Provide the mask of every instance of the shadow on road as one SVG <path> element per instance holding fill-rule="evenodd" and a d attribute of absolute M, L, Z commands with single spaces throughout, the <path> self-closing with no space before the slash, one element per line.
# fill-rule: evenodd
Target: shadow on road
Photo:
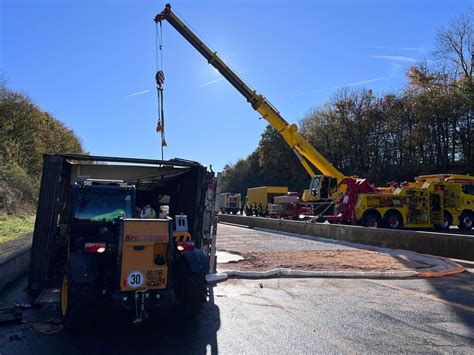
<path fill-rule="evenodd" d="M 209 288 L 209 302 L 205 304 L 203 310 L 195 319 L 189 320 L 178 317 L 176 312 L 165 310 L 153 314 L 143 323 L 136 325 L 131 324 L 130 317 L 122 312 L 102 311 L 93 319 L 85 330 L 80 333 L 71 333 L 63 331 L 52 335 L 40 334 L 31 328 L 33 324 L 59 317 L 58 305 L 50 305 L 42 309 L 28 310 L 25 314 L 26 324 L 0 329 L 0 334 L 4 336 L 11 334 L 19 334 L 22 341 L 12 342 L 0 342 L 0 353 L 13 354 L 37 353 L 42 354 L 144 354 L 182 354 L 186 353 L 201 354 L 218 354 L 217 332 L 220 327 L 220 310 L 214 303 L 213 289 Z M 24 296 L 24 292 L 15 292 L 17 299 Z"/>
<path fill-rule="evenodd" d="M 120 314 L 106 313 L 106 317 L 95 324 L 87 331 L 80 334 L 62 332 L 60 341 L 64 347 L 64 350 L 73 348 L 79 353 L 113 353 L 142 354 L 173 353 L 218 354 L 217 332 L 220 327 L 220 316 L 219 309 L 214 303 L 213 289 L 210 289 L 210 300 L 196 319 L 188 320 L 178 317 L 175 312 L 168 310 L 153 314 L 144 323 L 137 325 L 130 324 L 130 319 Z"/>

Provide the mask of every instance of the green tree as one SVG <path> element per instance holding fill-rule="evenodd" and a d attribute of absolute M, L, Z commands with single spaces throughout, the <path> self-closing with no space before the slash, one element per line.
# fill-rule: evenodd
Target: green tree
<path fill-rule="evenodd" d="M 14 212 L 21 204 L 34 202 L 37 194 L 42 166 L 42 154 L 69 153 L 79 153 L 83 151 L 80 141 L 73 132 L 49 114 L 44 112 L 29 99 L 26 95 L 9 90 L 4 83 L 0 83 L 0 209 L 5 209 L 9 212 Z"/>

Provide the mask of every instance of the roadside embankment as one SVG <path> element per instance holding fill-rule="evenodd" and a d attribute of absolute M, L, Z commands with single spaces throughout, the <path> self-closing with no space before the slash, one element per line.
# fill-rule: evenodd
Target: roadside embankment
<path fill-rule="evenodd" d="M 381 247 L 414 251 L 418 253 L 434 255 L 465 260 L 474 260 L 474 237 L 456 234 L 440 233 L 425 231 L 401 230 L 394 230 L 378 228 L 369 228 L 357 226 L 329 224 L 323 223 L 313 223 L 302 221 L 294 221 L 265 218 L 230 215 L 219 215 L 219 222 L 229 223 L 254 228 L 267 229 L 310 236 L 339 240 L 355 243 L 359 243 Z"/>
<path fill-rule="evenodd" d="M 30 262 L 31 248 L 32 234 L 28 233 L 17 238 L 3 243 L 0 246 L 0 292 L 7 285 L 25 274 L 28 270 Z"/>
<path fill-rule="evenodd" d="M 24 211 L 24 215 L 16 216 L 9 215 L 0 210 L 0 292 L 7 285 L 26 273 L 29 267 L 31 250 L 32 236 L 31 231 L 34 229 L 35 217 L 31 210 L 31 206 L 26 205 Z"/>

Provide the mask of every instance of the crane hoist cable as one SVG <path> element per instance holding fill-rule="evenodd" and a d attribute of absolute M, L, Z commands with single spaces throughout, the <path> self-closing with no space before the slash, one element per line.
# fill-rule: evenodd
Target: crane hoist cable
<path fill-rule="evenodd" d="M 165 78 L 163 70 L 163 43 L 162 24 L 160 23 L 158 29 L 158 22 L 156 25 L 156 71 L 155 79 L 157 86 L 157 96 L 158 116 L 158 120 L 156 128 L 156 132 L 161 133 L 161 159 L 164 160 L 164 149 L 167 145 L 165 138 L 165 126 L 164 113 L 163 86 Z"/>

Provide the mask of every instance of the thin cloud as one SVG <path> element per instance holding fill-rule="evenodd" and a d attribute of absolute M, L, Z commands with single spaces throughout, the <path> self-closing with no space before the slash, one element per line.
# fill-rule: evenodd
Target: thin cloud
<path fill-rule="evenodd" d="M 417 61 L 417 59 L 412 57 L 404 56 L 384 55 L 369 55 L 369 58 L 383 59 L 392 61 L 397 62 L 410 62 L 412 63 Z"/>
<path fill-rule="evenodd" d="M 201 87 L 213 84 L 221 81 L 225 79 L 224 78 L 220 78 L 218 79 L 217 79 L 204 83 L 200 85 Z"/>
<path fill-rule="evenodd" d="M 377 78 L 360 81 L 348 83 L 341 85 L 325 88 L 323 89 L 313 90 L 294 95 L 294 97 L 302 96 L 308 94 L 312 94 L 319 93 L 331 90 L 335 90 L 347 87 L 349 87 L 361 85 L 375 82 L 389 79 L 401 76 L 399 75 L 395 75 L 391 76 L 381 77 Z"/>
<path fill-rule="evenodd" d="M 143 91 L 138 92 L 134 93 L 133 93 L 127 96 L 128 97 L 130 97 L 144 94 L 149 92 L 152 90 L 145 90 Z"/>

